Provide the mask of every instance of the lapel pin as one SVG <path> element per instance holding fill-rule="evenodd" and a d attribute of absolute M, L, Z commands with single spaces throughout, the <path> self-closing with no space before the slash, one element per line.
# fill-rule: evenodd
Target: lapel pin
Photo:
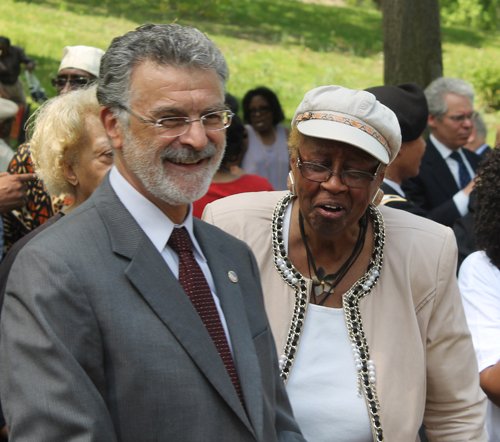
<path fill-rule="evenodd" d="M 238 278 L 236 273 L 232 270 L 228 272 L 228 276 L 231 282 L 236 283 L 238 282 Z"/>

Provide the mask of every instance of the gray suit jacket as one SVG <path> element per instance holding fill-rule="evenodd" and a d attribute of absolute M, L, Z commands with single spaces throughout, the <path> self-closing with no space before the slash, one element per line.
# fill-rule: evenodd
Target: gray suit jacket
<path fill-rule="evenodd" d="M 195 234 L 208 261 L 228 326 L 236 368 L 239 375 L 248 413 L 244 411 L 225 368 L 207 331 L 187 296 L 156 249 L 116 196 L 107 177 L 88 201 L 31 241 L 19 254 L 11 272 L 2 316 L 1 375 L 1 397 L 12 441 L 121 441 L 125 442 L 174 441 L 304 441 L 295 422 L 278 372 L 275 347 L 265 312 L 257 266 L 249 246 L 216 228 L 196 219 Z M 231 282 L 227 275 L 231 269 L 238 275 L 238 283 Z"/>

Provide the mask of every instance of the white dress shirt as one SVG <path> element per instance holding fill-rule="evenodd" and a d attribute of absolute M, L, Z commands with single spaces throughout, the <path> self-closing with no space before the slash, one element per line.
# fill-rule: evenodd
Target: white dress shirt
<path fill-rule="evenodd" d="M 225 318 L 216 291 L 214 282 L 206 259 L 194 235 L 193 226 L 192 204 L 190 204 L 187 216 L 181 224 L 175 224 L 154 204 L 134 188 L 120 173 L 114 165 L 109 176 L 110 185 L 122 203 L 158 251 L 174 275 L 178 280 L 179 274 L 179 256 L 167 243 L 174 228 L 186 227 L 193 245 L 193 254 L 203 273 L 209 286 L 232 353 L 232 348 Z"/>
<path fill-rule="evenodd" d="M 457 161 L 450 157 L 453 151 L 439 141 L 436 137 L 431 134 L 430 139 L 447 164 L 459 188 L 460 188 L 459 169 L 459 165 Z M 468 212 L 469 196 L 460 190 L 453 196 L 453 200 L 461 216 L 465 216 Z M 475 177 L 475 172 L 463 152 L 461 146 L 457 151 L 461 157 L 472 179 Z"/>

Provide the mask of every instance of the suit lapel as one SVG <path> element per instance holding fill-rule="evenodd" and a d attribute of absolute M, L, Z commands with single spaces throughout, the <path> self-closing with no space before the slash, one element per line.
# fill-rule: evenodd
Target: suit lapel
<path fill-rule="evenodd" d="M 236 269 L 234 263 L 223 253 L 224 247 L 213 235 L 206 231 L 206 223 L 195 219 L 194 229 L 195 235 L 207 259 L 226 321 L 232 345 L 233 356 L 245 400 L 247 411 L 254 430 L 261 435 L 263 430 L 263 399 L 260 366 L 255 354 L 255 349 L 250 328 L 244 307 L 242 289 L 239 283 L 230 282 L 229 272 Z"/>
<path fill-rule="evenodd" d="M 155 247 L 120 201 L 111 187 L 107 176 L 92 198 L 107 228 L 112 242 L 113 252 L 130 260 L 125 274 L 159 318 L 177 339 L 209 381 L 249 429 L 253 433 L 253 429 L 241 404 L 225 367 L 210 336 L 196 310 L 186 294 Z M 235 331 L 236 339 L 233 349 L 238 348 L 241 337 Z M 242 388 L 246 399 L 248 386 L 242 382 Z M 227 322 L 232 337 L 233 320 Z M 216 261 L 210 267 L 212 272 L 219 267 Z M 213 275 L 217 288 L 219 277 Z M 257 405 L 248 403 L 248 409 Z M 227 314 L 226 319 L 231 318 L 231 314 Z M 245 348 L 254 348 L 249 337 L 251 347 Z"/>

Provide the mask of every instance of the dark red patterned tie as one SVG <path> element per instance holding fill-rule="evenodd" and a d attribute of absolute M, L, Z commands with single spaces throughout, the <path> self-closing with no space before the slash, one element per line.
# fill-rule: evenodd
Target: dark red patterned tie
<path fill-rule="evenodd" d="M 240 384 L 228 343 L 212 294 L 204 275 L 193 254 L 192 247 L 192 243 L 186 228 L 174 228 L 167 244 L 179 255 L 179 282 L 187 294 L 198 313 L 210 335 L 225 366 L 239 398 L 245 409 L 245 404 Z"/>

